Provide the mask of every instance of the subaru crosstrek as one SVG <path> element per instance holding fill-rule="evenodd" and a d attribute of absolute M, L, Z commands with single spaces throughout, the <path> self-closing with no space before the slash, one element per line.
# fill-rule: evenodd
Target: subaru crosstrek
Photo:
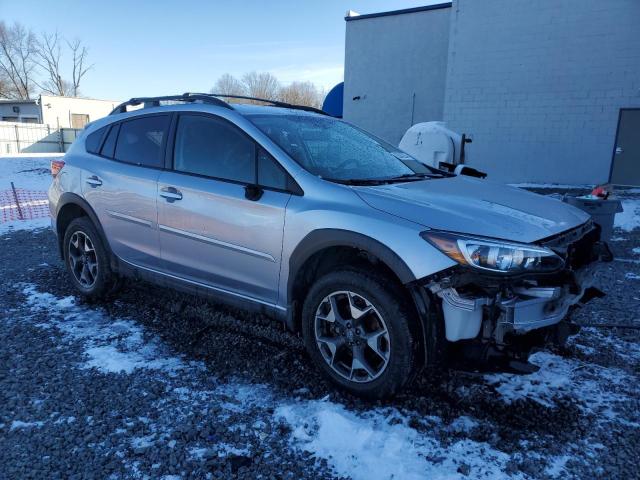
<path fill-rule="evenodd" d="M 528 354 L 535 348 L 553 342 L 560 343 L 577 330 L 568 318 L 572 308 L 601 293 L 590 286 L 595 264 L 612 256 L 589 215 L 557 200 L 477 178 L 458 176 L 424 165 L 406 153 L 352 125 L 311 108 L 266 101 L 272 105 L 229 104 L 216 95 L 188 94 L 175 96 L 133 99 L 117 107 L 112 114 L 88 125 L 63 158 L 48 193 L 54 229 L 71 281 L 83 295 L 96 299 L 110 295 L 123 276 L 144 280 L 265 313 L 283 321 L 289 329 L 302 334 L 312 362 L 339 386 L 355 394 L 372 398 L 389 397 L 403 388 L 426 367 L 497 368 L 529 372 Z"/>

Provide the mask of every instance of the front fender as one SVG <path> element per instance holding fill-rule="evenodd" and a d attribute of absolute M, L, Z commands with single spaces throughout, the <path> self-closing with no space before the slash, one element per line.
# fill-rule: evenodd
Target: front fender
<path fill-rule="evenodd" d="M 299 270 L 312 255 L 326 248 L 340 246 L 353 247 L 367 252 L 377 257 L 389 267 L 404 284 L 414 281 L 416 278 L 411 270 L 403 260 L 391 249 L 375 239 L 362 234 L 346 230 L 325 228 L 312 231 L 303 238 L 294 250 L 289 259 L 289 272 L 287 290 L 287 298 L 291 298 L 294 280 Z"/>

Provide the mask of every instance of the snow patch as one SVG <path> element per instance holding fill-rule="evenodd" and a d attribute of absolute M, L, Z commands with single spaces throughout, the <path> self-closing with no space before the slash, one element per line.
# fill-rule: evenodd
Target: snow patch
<path fill-rule="evenodd" d="M 467 433 L 480 425 L 476 420 L 470 417 L 466 416 L 461 416 L 451 422 L 450 427 L 454 431 Z"/>
<path fill-rule="evenodd" d="M 83 341 L 87 358 L 84 367 L 97 369 L 105 373 L 130 373 L 139 368 L 163 370 L 173 375 L 184 366 L 181 359 L 168 355 L 164 355 L 160 344 L 154 339 L 144 340 L 142 329 L 131 320 L 121 319 L 114 320 L 100 310 L 94 310 L 77 305 L 73 296 L 59 298 L 49 293 L 37 291 L 34 285 L 25 285 L 23 291 L 27 298 L 27 303 L 34 312 L 46 311 L 51 319 L 50 323 L 39 325 L 46 329 L 52 324 L 69 337 Z"/>
<path fill-rule="evenodd" d="M 150 447 L 155 444 L 155 440 L 156 434 L 151 434 L 141 437 L 135 437 L 130 440 L 132 447 L 138 449 L 145 449 Z"/>
<path fill-rule="evenodd" d="M 640 200 L 634 199 L 629 199 L 625 200 L 622 200 L 622 204 L 623 212 L 616 214 L 614 226 L 626 231 L 629 232 L 636 228 L 640 228 Z"/>
<path fill-rule="evenodd" d="M 566 464 L 572 457 L 569 455 L 564 455 L 553 458 L 551 461 L 551 463 L 545 470 L 546 474 L 553 478 L 558 478 L 561 476 L 565 476 L 567 472 L 565 468 Z"/>
<path fill-rule="evenodd" d="M 539 371 L 528 375 L 518 375 L 505 373 L 485 375 L 485 381 L 492 385 L 505 403 L 510 404 L 517 401 L 530 400 L 549 408 L 555 408 L 557 399 L 568 397 L 577 401 L 583 412 L 601 415 L 600 419 L 615 420 L 617 405 L 629 399 L 622 391 L 631 384 L 629 376 L 621 370 L 584 363 L 572 359 L 568 359 L 546 352 L 538 352 L 530 357 L 530 362 L 541 367 Z"/>
<path fill-rule="evenodd" d="M 0 190 L 9 190 L 13 181 L 16 188 L 21 188 L 29 190 L 39 190 L 44 191 L 48 190 L 52 180 L 50 169 L 50 164 L 52 160 L 60 158 L 60 155 L 50 154 L 42 156 L 27 155 L 17 156 L 0 156 Z"/>
<path fill-rule="evenodd" d="M 0 235 L 10 234 L 13 232 L 21 230 L 39 230 L 49 228 L 51 227 L 51 218 L 35 218 L 37 219 L 18 220 L 0 223 Z"/>
<path fill-rule="evenodd" d="M 252 454 L 248 448 L 238 448 L 234 446 L 227 443 L 221 442 L 214 446 L 212 450 L 216 451 L 219 457 L 224 457 L 232 455 L 239 456 L 249 456 Z"/>
<path fill-rule="evenodd" d="M 43 426 L 44 422 L 40 421 L 26 422 L 18 420 L 15 420 L 11 422 L 10 431 L 25 429 L 35 428 L 39 428 Z"/>
<path fill-rule="evenodd" d="M 221 402 L 221 406 L 232 412 L 241 412 L 251 408 L 259 407 L 271 404 L 273 401 L 273 396 L 270 390 L 267 386 L 259 384 L 248 384 L 242 383 L 236 380 L 230 383 L 223 384 L 216 388 L 215 394 L 217 398 L 225 398 L 226 401 Z"/>
<path fill-rule="evenodd" d="M 302 449 L 327 460 L 338 474 L 358 480 L 395 479 L 437 479 L 464 478 L 457 470 L 464 464 L 469 468 L 469 478 L 503 478 L 509 455 L 494 449 L 490 445 L 465 439 L 445 446 L 435 437 L 426 436 L 410 426 L 407 418 L 394 409 L 389 410 L 377 409 L 362 415 L 349 411 L 342 405 L 322 400 L 314 400 L 304 403 L 298 402 L 278 407 L 273 415 L 291 426 L 293 440 Z M 465 419 L 460 424 L 470 424 Z"/>
<path fill-rule="evenodd" d="M 17 189 L 22 189 L 40 191 L 46 192 L 51 184 L 52 178 L 50 172 L 50 162 L 55 159 L 59 159 L 61 155 L 52 154 L 40 155 L 31 155 L 9 156 L 0 156 L 0 191 L 6 191 L 11 190 L 11 183 L 12 181 Z M 7 234 L 19 230 L 32 230 L 45 228 L 49 228 L 51 224 L 50 218 L 37 218 L 29 220 L 17 220 L 0 223 L 0 235 Z"/>

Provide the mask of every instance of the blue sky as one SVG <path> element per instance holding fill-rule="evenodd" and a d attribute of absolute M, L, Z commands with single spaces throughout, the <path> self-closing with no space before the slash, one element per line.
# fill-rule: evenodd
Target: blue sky
<path fill-rule="evenodd" d="M 220 75 L 226 72 L 239 76 L 251 70 L 270 71 L 285 83 L 295 80 L 309 80 L 327 89 L 343 79 L 345 12 L 350 9 L 363 14 L 418 6 L 439 2 L 431 0 L 360 0 L 204 1 L 128 1 L 118 0 L 96 1 L 70 1 L 0 0 L 0 18 L 9 24 L 18 21 L 36 32 L 57 30 L 68 38 L 81 38 L 90 49 L 90 60 L 94 67 L 84 80 L 80 88 L 85 96 L 118 100 L 134 96 L 167 94 L 188 91 L 208 91 Z"/>

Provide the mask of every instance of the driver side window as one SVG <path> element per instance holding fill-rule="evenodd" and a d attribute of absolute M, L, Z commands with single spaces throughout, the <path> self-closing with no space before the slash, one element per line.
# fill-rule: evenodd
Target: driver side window
<path fill-rule="evenodd" d="M 213 117 L 183 114 L 178 119 L 174 151 L 174 169 L 181 172 L 190 173 L 226 180 L 248 183 L 255 183 L 256 179 L 255 159 L 256 159 L 255 143 L 235 127 L 227 122 Z"/>

